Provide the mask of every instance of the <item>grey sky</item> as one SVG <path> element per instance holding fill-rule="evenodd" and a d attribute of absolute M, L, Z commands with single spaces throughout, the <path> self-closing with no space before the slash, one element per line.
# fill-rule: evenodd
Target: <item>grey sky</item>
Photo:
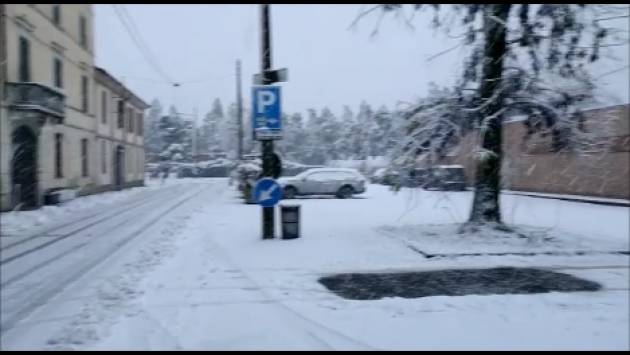
<path fill-rule="evenodd" d="M 355 29 L 347 29 L 361 9 L 361 5 L 271 5 L 273 68 L 288 67 L 290 80 L 283 84 L 283 111 L 292 112 L 327 106 L 339 114 L 343 104 L 349 104 L 354 111 L 363 98 L 375 108 L 384 103 L 391 109 L 398 100 L 411 100 L 426 93 L 429 81 L 443 85 L 452 84 L 458 73 L 458 64 L 464 53 L 460 50 L 455 50 L 429 62 L 427 58 L 459 43 L 429 29 L 430 13 L 417 13 L 413 21 L 416 30 L 409 29 L 402 21 L 389 16 L 383 20 L 375 37 L 370 35 L 378 16 L 370 16 L 361 21 Z M 214 98 L 219 97 L 225 105 L 235 100 L 235 59 L 241 59 L 243 67 L 243 98 L 248 106 L 253 73 L 260 69 L 259 42 L 259 5 L 125 5 L 140 33 L 166 73 L 184 85 L 174 90 L 149 66 L 125 30 L 112 5 L 95 5 L 96 63 L 120 79 L 148 102 L 156 96 L 165 106 L 175 103 L 180 112 L 190 112 L 198 106 L 200 115 L 208 111 Z M 629 102 L 629 76 L 627 68 L 606 77 L 603 88 L 623 102 Z M 604 61 L 595 68 L 595 73 L 605 73 L 628 64 L 628 46 L 614 49 L 619 62 Z"/>

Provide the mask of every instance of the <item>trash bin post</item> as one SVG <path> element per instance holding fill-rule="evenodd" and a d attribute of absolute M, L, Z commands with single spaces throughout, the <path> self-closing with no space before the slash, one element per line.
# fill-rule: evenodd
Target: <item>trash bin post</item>
<path fill-rule="evenodd" d="M 280 207 L 281 211 L 282 239 L 292 239 L 299 238 L 300 234 L 300 205 L 281 205 Z"/>

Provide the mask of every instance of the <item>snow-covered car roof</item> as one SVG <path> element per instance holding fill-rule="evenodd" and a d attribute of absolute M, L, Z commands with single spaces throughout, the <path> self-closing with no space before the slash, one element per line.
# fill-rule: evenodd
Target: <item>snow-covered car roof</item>
<path fill-rule="evenodd" d="M 438 165 L 434 167 L 439 168 L 458 168 L 462 169 L 465 168 L 461 165 Z"/>
<path fill-rule="evenodd" d="M 320 172 L 346 172 L 354 174 L 363 175 L 357 169 L 347 168 L 310 168 L 300 173 L 300 175 L 309 173 Z"/>

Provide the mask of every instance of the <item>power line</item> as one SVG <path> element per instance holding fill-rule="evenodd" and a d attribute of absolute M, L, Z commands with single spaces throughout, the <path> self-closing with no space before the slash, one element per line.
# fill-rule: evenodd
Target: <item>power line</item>
<path fill-rule="evenodd" d="M 130 76 L 125 76 L 126 79 L 129 79 L 142 81 L 155 83 L 162 84 L 172 85 L 172 83 L 163 80 L 159 80 L 153 79 L 140 77 Z"/>
<path fill-rule="evenodd" d="M 126 8 L 121 5 L 116 5 L 120 7 L 121 13 L 124 18 L 125 16 L 127 21 L 130 26 L 130 29 L 134 34 L 138 41 L 137 41 L 141 46 L 141 48 L 144 52 L 146 58 L 151 62 L 153 67 L 165 78 L 170 82 L 173 82 L 170 78 L 161 67 L 158 62 L 155 56 L 141 36 L 131 16 L 126 9 Z"/>
<path fill-rule="evenodd" d="M 146 45 L 142 41 L 139 35 L 134 31 L 134 27 L 137 30 L 130 17 L 125 19 L 124 8 L 119 9 L 118 6 L 120 5 L 113 4 L 113 6 L 119 19 L 120 19 L 126 30 L 140 52 L 144 57 L 146 61 L 150 64 L 157 73 L 164 78 L 166 82 L 174 84 L 173 80 L 171 80 L 169 76 L 163 71 Z"/>
<path fill-rule="evenodd" d="M 124 7 L 120 8 L 123 10 L 122 14 L 127 17 L 128 22 L 131 26 L 131 31 L 135 33 L 135 37 L 139 40 L 137 41 L 142 47 L 143 51 L 145 57 L 151 64 L 157 73 L 158 72 L 168 83 L 173 83 L 173 81 L 169 75 L 165 73 L 165 72 L 159 64 L 157 58 L 149 48 L 145 41 L 141 37 L 133 21 L 130 16 L 126 11 Z"/>
<path fill-rule="evenodd" d="M 185 84 L 200 83 L 207 82 L 224 79 L 234 77 L 235 74 L 231 74 L 233 73 L 219 76 L 208 77 L 204 79 L 195 80 L 189 81 L 183 81 L 179 83 L 181 84 Z"/>
<path fill-rule="evenodd" d="M 156 58 L 157 58 L 150 49 L 140 34 L 140 32 L 136 26 L 134 21 L 130 14 L 127 10 L 123 5 L 116 5 L 119 6 L 122 14 L 126 19 L 135 35 L 142 47 L 145 52 L 151 60 L 155 68 L 166 78 L 170 78 L 165 72 L 159 64 Z"/>

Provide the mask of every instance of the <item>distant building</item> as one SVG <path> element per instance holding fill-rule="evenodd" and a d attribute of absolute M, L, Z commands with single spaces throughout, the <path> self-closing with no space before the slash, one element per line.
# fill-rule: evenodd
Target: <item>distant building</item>
<path fill-rule="evenodd" d="M 98 184 L 101 190 L 118 189 L 133 186 L 142 186 L 144 178 L 144 165 L 145 161 L 144 150 L 143 128 L 144 112 L 149 106 L 121 83 L 103 69 L 95 66 L 94 73 L 98 110 L 97 119 L 96 140 L 100 150 L 100 166 L 97 173 Z"/>
<path fill-rule="evenodd" d="M 43 204 L 45 195 L 53 189 L 75 189 L 79 195 L 142 184 L 144 169 L 144 151 L 142 135 L 142 116 L 147 105 L 103 70 L 94 67 L 94 47 L 92 5 L 26 4 L 0 4 L 0 210 L 9 210 L 19 205 L 23 208 L 35 208 Z M 124 125 L 119 127 L 121 117 Z M 122 104 L 123 111 L 118 111 Z"/>
<path fill-rule="evenodd" d="M 606 142 L 604 146 L 596 147 L 591 151 L 574 152 L 569 149 L 558 149 L 554 147 L 552 135 L 545 131 L 527 136 L 527 130 L 522 121 L 517 119 L 506 121 L 503 126 L 503 145 L 504 154 L 502 168 L 502 183 L 504 189 L 535 192 L 592 196 L 611 198 L 630 199 L 630 104 L 625 104 L 594 109 L 586 111 L 585 130 L 599 136 L 594 140 Z M 439 162 L 446 164 L 459 164 L 464 166 L 469 185 L 473 185 L 475 164 L 473 156 L 478 137 L 478 132 L 472 132 L 463 138 L 459 145 Z"/>

